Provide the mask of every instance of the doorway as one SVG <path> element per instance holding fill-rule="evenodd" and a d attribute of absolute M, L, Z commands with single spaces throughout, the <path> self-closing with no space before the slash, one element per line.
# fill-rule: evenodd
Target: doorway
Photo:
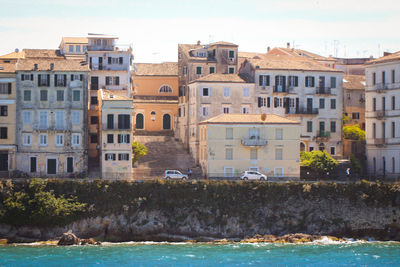
<path fill-rule="evenodd" d="M 57 159 L 47 159 L 47 174 L 56 174 L 57 172 Z"/>
<path fill-rule="evenodd" d="M 163 117 L 163 128 L 164 130 L 168 130 L 171 129 L 171 118 L 169 114 L 164 114 Z"/>
<path fill-rule="evenodd" d="M 144 129 L 144 118 L 143 114 L 139 113 L 136 116 L 136 129 Z"/>

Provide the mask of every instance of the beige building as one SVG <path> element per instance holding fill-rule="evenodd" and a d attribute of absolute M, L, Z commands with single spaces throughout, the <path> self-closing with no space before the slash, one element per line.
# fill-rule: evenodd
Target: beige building
<path fill-rule="evenodd" d="M 86 55 L 88 43 L 88 38 L 84 37 L 63 37 L 59 46 L 59 48 L 62 54 L 68 59 L 86 60 Z"/>
<path fill-rule="evenodd" d="M 99 90 L 100 108 L 100 119 L 101 127 L 100 142 L 101 146 L 100 153 L 100 167 L 102 179 L 132 179 L 132 149 L 131 145 L 132 131 L 132 118 L 133 114 L 132 105 L 132 99 L 126 96 L 125 91 L 117 90 L 104 90 Z"/>
<path fill-rule="evenodd" d="M 29 50 L 31 56 L 19 59 L 16 65 L 17 79 L 17 110 L 16 121 L 17 125 L 16 144 L 18 148 L 16 168 L 30 176 L 39 177 L 60 177 L 85 175 L 87 168 L 87 112 L 88 94 L 87 85 L 88 65 L 78 60 L 67 60 L 56 50 L 38 50 L 35 57 L 35 50 Z M 45 54 L 54 55 L 46 58 Z"/>
<path fill-rule="evenodd" d="M 6 177 L 10 175 L 11 171 L 15 170 L 16 148 L 15 141 L 16 97 L 16 84 L 15 63 L 4 63 L 0 62 L 0 177 Z"/>
<path fill-rule="evenodd" d="M 250 114 L 254 112 L 255 103 L 254 90 L 254 83 L 247 83 L 243 78 L 236 74 L 221 74 L 213 73 L 197 79 L 189 83 L 189 103 L 188 107 L 189 125 L 189 149 L 197 164 L 199 161 L 199 123 L 203 121 L 221 114 L 230 114 L 235 113 L 240 114 Z"/>
<path fill-rule="evenodd" d="M 366 84 L 364 75 L 345 75 L 343 78 L 343 102 L 344 112 L 346 116 L 348 116 L 349 120 L 348 124 L 358 124 L 361 128 L 365 130 L 365 88 Z"/>
<path fill-rule="evenodd" d="M 366 133 L 368 172 L 375 178 L 383 177 L 385 179 L 400 179 L 400 75 L 400 51 L 368 62 L 365 69 L 366 81 L 367 85 L 365 93 L 366 97 L 365 109 Z"/>
<path fill-rule="evenodd" d="M 242 172 L 246 170 L 255 170 L 267 175 L 269 177 L 288 177 L 295 178 L 300 177 L 300 158 L 299 154 L 300 136 L 300 123 L 277 115 L 269 114 L 255 115 L 257 114 L 221 114 L 217 116 L 204 121 L 199 124 L 200 140 L 200 164 L 204 173 L 209 177 L 239 177 Z"/>

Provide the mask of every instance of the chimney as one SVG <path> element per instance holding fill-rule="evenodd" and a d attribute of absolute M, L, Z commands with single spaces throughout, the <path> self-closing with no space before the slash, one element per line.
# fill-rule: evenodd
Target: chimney
<path fill-rule="evenodd" d="M 34 70 L 37 70 L 38 68 L 38 64 L 34 64 Z"/>
<path fill-rule="evenodd" d="M 290 49 L 290 42 L 287 42 L 287 49 Z"/>
<path fill-rule="evenodd" d="M 50 63 L 50 70 L 54 70 L 54 63 Z"/>
<path fill-rule="evenodd" d="M 199 39 L 197 42 L 197 45 L 200 45 L 201 43 L 201 41 Z"/>
<path fill-rule="evenodd" d="M 15 52 L 18 53 L 19 51 L 18 47 L 17 49 L 16 47 Z"/>
<path fill-rule="evenodd" d="M 271 52 L 270 51 L 270 46 L 268 46 L 267 49 L 267 53 Z"/>

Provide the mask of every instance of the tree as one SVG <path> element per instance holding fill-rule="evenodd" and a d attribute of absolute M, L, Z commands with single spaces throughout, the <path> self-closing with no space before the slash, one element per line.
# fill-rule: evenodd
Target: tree
<path fill-rule="evenodd" d="M 343 125 L 346 124 L 350 121 L 349 117 L 345 114 L 343 114 Z"/>
<path fill-rule="evenodd" d="M 145 145 L 135 141 L 133 141 L 132 144 L 132 154 L 133 152 L 132 164 L 133 164 L 141 157 L 147 155 L 148 151 L 147 147 Z"/>
<path fill-rule="evenodd" d="M 307 152 L 302 151 L 300 156 L 301 162 L 301 166 L 306 166 L 311 168 L 322 173 L 331 172 L 336 168 L 337 164 L 338 164 L 336 160 L 334 159 L 325 151 L 313 150 L 315 151 Z"/>
<path fill-rule="evenodd" d="M 344 139 L 355 140 L 365 141 L 365 131 L 361 129 L 359 125 L 349 125 L 343 127 L 343 135 Z"/>

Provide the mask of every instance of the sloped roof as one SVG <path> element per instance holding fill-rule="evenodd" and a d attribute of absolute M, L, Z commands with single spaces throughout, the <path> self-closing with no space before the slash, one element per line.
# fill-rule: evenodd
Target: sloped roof
<path fill-rule="evenodd" d="M 210 74 L 197 79 L 191 82 L 191 83 L 200 82 L 217 82 L 236 83 L 246 83 L 246 80 L 239 75 L 235 74 L 226 74 L 212 73 L 214 74 Z"/>
<path fill-rule="evenodd" d="M 15 71 L 15 63 L 0 63 L 0 73 L 14 73 Z"/>
<path fill-rule="evenodd" d="M 308 51 L 300 49 L 286 48 L 276 47 L 269 51 L 268 54 L 283 55 L 298 56 L 302 56 L 316 60 L 325 61 L 337 61 L 333 58 L 329 57 L 325 57 Z"/>
<path fill-rule="evenodd" d="M 275 55 L 268 54 L 261 59 L 245 59 L 252 64 L 254 68 L 264 69 L 281 70 L 288 70 L 311 71 L 336 72 L 343 72 L 339 70 L 327 67 L 326 67 L 316 61 L 315 60 L 300 56 Z"/>
<path fill-rule="evenodd" d="M 102 100 L 109 100 L 128 101 L 132 101 L 132 99 L 127 96 L 127 91 L 125 90 L 106 90 L 102 89 L 101 96 Z"/>
<path fill-rule="evenodd" d="M 178 74 L 178 66 L 177 62 L 165 62 L 157 64 L 147 63 L 137 63 L 135 64 L 135 68 L 134 75 L 143 76 L 177 76 Z"/>
<path fill-rule="evenodd" d="M 209 46 L 219 45 L 230 46 L 235 46 L 237 47 L 238 45 L 228 42 L 222 41 L 217 41 L 219 42 L 214 42 L 209 44 Z"/>
<path fill-rule="evenodd" d="M 272 114 L 221 114 L 214 117 L 200 122 L 200 124 L 291 124 L 296 125 L 301 123 L 299 121 L 291 120 L 278 115 Z"/>
<path fill-rule="evenodd" d="M 54 67 L 52 71 L 89 71 L 89 67 L 87 63 L 83 61 L 77 60 L 70 60 L 62 59 L 64 60 L 56 59 L 50 59 L 38 58 L 34 59 L 31 58 L 27 59 L 19 59 L 16 64 L 16 71 L 30 71 L 34 70 L 34 65 L 37 64 L 37 71 L 50 71 L 50 64 L 54 64 Z"/>
<path fill-rule="evenodd" d="M 60 59 L 64 59 L 64 57 L 61 53 L 60 50 L 50 49 L 24 49 L 18 52 L 14 52 L 1 56 L 0 57 L 2 59 L 15 59 L 26 58 L 24 59 L 31 58 L 49 58 Z"/>
<path fill-rule="evenodd" d="M 18 52 L 12 52 L 5 55 L 0 56 L 0 59 L 15 59 L 22 58 L 23 56 L 23 55 L 22 51 Z"/>
<path fill-rule="evenodd" d="M 399 61 L 400 59 L 400 51 L 393 53 L 389 55 L 385 56 L 375 59 L 373 59 L 365 63 L 367 65 L 381 63 L 396 61 Z"/>
<path fill-rule="evenodd" d="M 365 76 L 363 75 L 346 75 L 344 76 L 343 77 L 343 89 L 358 90 L 365 90 L 366 85 L 365 84 Z"/>

